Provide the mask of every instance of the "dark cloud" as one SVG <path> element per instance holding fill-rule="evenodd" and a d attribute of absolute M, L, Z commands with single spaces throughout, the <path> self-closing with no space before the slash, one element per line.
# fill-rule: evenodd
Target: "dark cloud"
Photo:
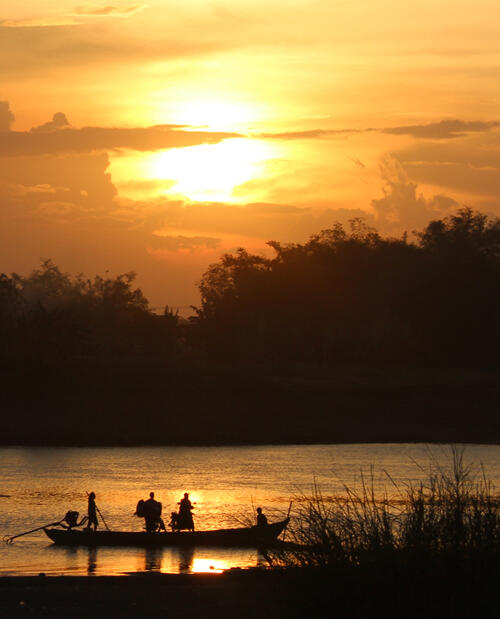
<path fill-rule="evenodd" d="M 272 133 L 262 133 L 248 137 L 255 137 L 263 139 L 278 139 L 285 140 L 308 139 L 318 139 L 339 136 L 343 136 L 347 134 L 358 133 L 364 131 L 372 131 L 369 129 L 364 130 L 348 129 L 310 129 L 312 130 L 295 131 Z"/>
<path fill-rule="evenodd" d="M 352 219 L 361 217 L 366 218 L 371 225 L 375 225 L 374 216 L 360 209 L 334 208 L 317 209 L 303 208 L 285 204 L 246 204 L 242 205 L 219 203 L 185 203 L 162 198 L 154 200 L 136 202 L 116 200 L 121 204 L 120 211 L 123 217 L 136 225 L 140 222 L 140 226 L 154 234 L 160 231 L 169 237 L 220 238 L 225 248 L 234 246 L 238 244 L 261 245 L 268 240 L 276 240 L 284 242 L 303 242 L 311 235 L 338 222 L 346 224 Z"/>
<path fill-rule="evenodd" d="M 469 133 L 474 132 L 486 132 L 492 129 L 500 126 L 500 122 L 496 121 L 485 122 L 481 121 L 466 121 L 454 119 L 450 120 L 443 120 L 439 122 L 422 125 L 416 125 L 395 127 L 382 129 L 383 133 L 395 135 L 409 135 L 416 138 L 433 139 L 445 139 L 463 137 Z"/>
<path fill-rule="evenodd" d="M 34 156 L 6 157 L 0 158 L 0 183 L 4 184 L 3 195 L 7 194 L 18 203 L 22 212 L 34 208 L 42 201 L 58 201 L 76 203 L 91 213 L 108 211 L 116 194 L 116 190 L 107 171 L 109 164 L 109 159 L 106 153 L 96 153 L 65 156 Z"/>
<path fill-rule="evenodd" d="M 418 142 L 393 152 L 393 156 L 399 161 L 409 177 L 420 183 L 442 187 L 457 192 L 469 194 L 474 204 L 476 199 L 493 199 L 497 201 L 497 212 L 499 207 L 498 202 L 500 195 L 500 133 L 496 131 L 487 134 L 473 134 L 461 140 L 455 140 L 447 142 Z"/>
<path fill-rule="evenodd" d="M 384 194 L 382 198 L 372 200 L 371 205 L 375 213 L 377 225 L 384 232 L 407 230 L 411 231 L 422 228 L 430 219 L 442 217 L 459 206 L 453 198 L 440 194 L 428 199 L 417 193 L 417 184 L 409 179 L 404 169 L 398 161 L 389 157 L 381 163 L 381 174 L 384 184 L 382 190 Z"/>
<path fill-rule="evenodd" d="M 147 5 L 143 3 L 136 3 L 126 6 L 120 7 L 109 5 L 104 6 L 86 5 L 75 7 L 74 12 L 76 15 L 97 17 L 102 16 L 128 16 L 143 10 Z"/>
<path fill-rule="evenodd" d="M 6 101 L 0 101 L 0 132 L 5 132 L 9 131 L 15 119 L 14 115 L 10 109 L 9 103 Z"/>
<path fill-rule="evenodd" d="M 404 163 L 402 164 L 408 175 L 417 182 L 445 187 L 457 191 L 484 196 L 500 197 L 500 153 L 497 162 L 497 167 L 475 167 L 474 165 L 454 162 L 445 163 L 431 162 Z"/>
<path fill-rule="evenodd" d="M 366 167 L 364 163 L 359 159 L 355 158 L 350 158 L 354 165 L 360 169 L 365 169 Z"/>
<path fill-rule="evenodd" d="M 167 235 L 163 236 L 157 235 L 152 235 L 150 245 L 152 249 L 163 249 L 171 251 L 177 251 L 181 249 L 196 249 L 200 248 L 217 249 L 221 244 L 221 239 L 219 238 L 204 236 L 189 236 L 179 235 L 175 236 Z"/>
<path fill-rule="evenodd" d="M 401 162 L 418 163 L 422 162 L 429 163 L 446 164 L 460 163 L 474 167 L 500 167 L 500 133 L 494 132 L 486 136 L 480 135 L 473 135 L 465 139 L 447 142 L 421 142 L 413 143 L 404 148 L 393 151 L 393 155 Z"/>
<path fill-rule="evenodd" d="M 53 120 L 26 132 L 4 131 L 0 138 L 0 156 L 17 156 L 74 153 L 88 153 L 94 151 L 128 149 L 142 151 L 151 151 L 205 144 L 214 144 L 228 138 L 240 137 L 237 133 L 192 131 L 183 131 L 179 126 L 161 125 L 143 128 L 111 128 L 93 127 L 71 128 L 64 114 L 60 112 L 54 115 Z"/>
<path fill-rule="evenodd" d="M 406 135 L 421 139 L 449 139 L 463 137 L 471 133 L 488 132 L 500 126 L 500 121 L 467 121 L 455 119 L 456 120 L 444 120 L 433 123 L 417 125 L 400 126 L 383 128 L 371 128 L 355 129 L 351 128 L 339 129 L 322 128 L 307 130 L 255 134 L 249 137 L 264 139 L 296 140 L 301 139 L 319 139 L 340 137 L 360 133 L 379 132 L 391 135 Z"/>
<path fill-rule="evenodd" d="M 61 129 L 70 127 L 70 123 L 69 123 L 65 114 L 61 112 L 58 112 L 53 115 L 53 119 L 37 127 L 33 127 L 30 131 L 32 133 L 51 133 Z"/>
<path fill-rule="evenodd" d="M 295 227 L 295 221 L 301 219 L 302 215 L 309 212 L 308 208 L 302 209 L 285 205 L 235 205 L 219 203 L 201 203 L 183 204 L 171 203 L 165 200 L 160 211 L 163 223 L 168 229 L 187 230 L 195 230 L 208 235 L 236 235 L 263 239 L 274 238 L 282 239 L 289 236 L 290 227 Z"/>

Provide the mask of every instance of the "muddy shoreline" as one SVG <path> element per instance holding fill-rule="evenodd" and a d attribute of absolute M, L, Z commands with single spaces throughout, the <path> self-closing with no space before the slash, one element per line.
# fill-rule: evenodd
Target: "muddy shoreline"
<path fill-rule="evenodd" d="M 160 617 L 222 619 L 237 617 L 245 619 L 290 619 L 314 616 L 359 619 L 382 617 L 386 619 L 471 618 L 489 619 L 497 616 L 498 609 L 494 584 L 499 576 L 498 567 L 479 574 L 466 568 L 450 569 L 432 565 L 429 570 L 393 570 L 382 564 L 365 569 L 351 569 L 320 572 L 297 570 L 288 571 L 264 570 L 231 570 L 222 574 L 177 575 L 153 573 L 111 577 L 74 577 L 70 576 L 0 577 L 0 617 L 12 619 L 28 617 L 72 618 L 97 617 Z"/>

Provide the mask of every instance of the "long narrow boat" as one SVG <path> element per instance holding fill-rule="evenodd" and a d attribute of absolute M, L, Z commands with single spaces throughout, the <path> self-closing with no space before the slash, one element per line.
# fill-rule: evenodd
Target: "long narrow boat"
<path fill-rule="evenodd" d="M 272 546 L 289 522 L 288 518 L 282 521 L 262 526 L 189 532 L 162 532 L 158 533 L 111 531 L 98 531 L 70 529 L 44 528 L 45 533 L 56 545 L 75 546 L 124 546 L 147 547 L 205 546 L 220 547 L 246 547 L 255 548 Z"/>

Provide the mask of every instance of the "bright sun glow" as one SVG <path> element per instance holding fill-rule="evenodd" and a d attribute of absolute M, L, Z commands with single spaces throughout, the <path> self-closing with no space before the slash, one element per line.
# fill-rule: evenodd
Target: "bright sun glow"
<path fill-rule="evenodd" d="M 165 122 L 184 125 L 196 129 L 202 128 L 212 131 L 247 131 L 252 124 L 261 120 L 264 115 L 263 104 L 246 102 L 206 98 L 201 98 L 196 95 L 188 100 L 180 100 L 169 104 L 166 109 L 160 105 L 154 119 L 158 124 Z"/>
<path fill-rule="evenodd" d="M 174 181 L 174 185 L 165 192 L 171 195 L 180 195 L 194 201 L 238 201 L 233 194 L 236 187 L 255 178 L 263 178 L 267 160 L 272 159 L 274 152 L 270 145 L 258 140 L 239 139 L 230 139 L 215 145 L 205 145 L 167 150 L 150 156 L 145 166 L 145 176 L 152 180 Z"/>
<path fill-rule="evenodd" d="M 166 195 L 175 199 L 209 202 L 238 202 L 259 201 L 263 189 L 251 186 L 251 181 L 258 179 L 262 182 L 269 174 L 270 160 L 281 157 L 281 149 L 277 144 L 258 139 L 229 138 L 221 142 L 147 153 L 130 152 L 111 158 L 110 174 L 121 195 L 134 199 L 140 199 L 145 196 Z M 172 103 L 157 115 L 156 121 L 184 125 L 184 131 L 196 130 L 219 131 L 246 134 L 255 122 L 261 121 L 262 109 L 255 103 L 205 98 L 184 99 L 177 103 Z M 236 192 L 235 189 L 246 183 L 247 187 Z"/>
<path fill-rule="evenodd" d="M 200 102 L 192 101 L 178 106 L 173 115 L 173 122 L 181 124 L 188 124 L 192 126 L 205 127 L 213 131 L 223 130 L 247 123 L 253 119 L 254 114 L 252 109 L 241 105 L 235 105 L 231 103 L 213 102 Z"/>
<path fill-rule="evenodd" d="M 229 567 L 227 563 L 223 561 L 210 559 L 199 558 L 195 558 L 193 562 L 192 571 L 194 573 L 222 573 L 223 570 Z"/>

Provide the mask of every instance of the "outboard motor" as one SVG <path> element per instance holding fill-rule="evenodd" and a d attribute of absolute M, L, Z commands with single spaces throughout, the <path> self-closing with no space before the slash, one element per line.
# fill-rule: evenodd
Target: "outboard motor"
<path fill-rule="evenodd" d="M 70 529 L 76 526 L 78 526 L 78 518 L 79 512 L 76 511 L 68 510 L 63 520 L 68 526 Z"/>

